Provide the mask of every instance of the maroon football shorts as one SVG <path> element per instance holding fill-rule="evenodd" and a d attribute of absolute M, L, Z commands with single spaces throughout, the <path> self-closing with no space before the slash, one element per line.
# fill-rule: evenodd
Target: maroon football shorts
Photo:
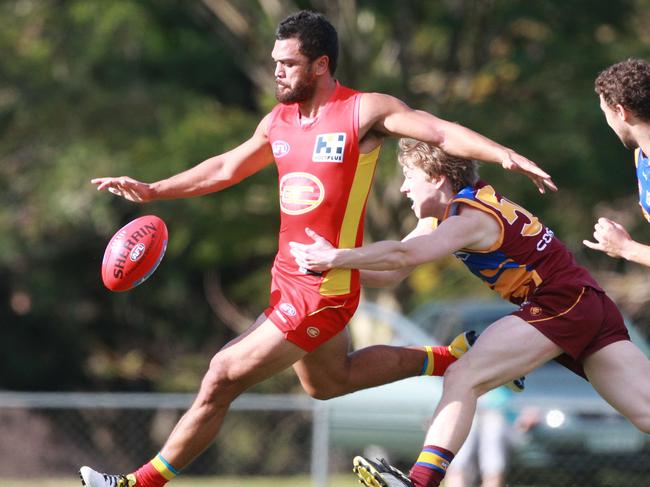
<path fill-rule="evenodd" d="M 556 358 L 558 362 L 577 374 L 586 378 L 582 364 L 586 357 L 612 343 L 630 339 L 622 316 L 615 304 L 604 292 L 589 287 L 575 286 L 543 286 L 536 291 L 513 315 L 521 318 L 533 326 L 562 349 L 565 353 Z"/>
<path fill-rule="evenodd" d="M 286 339 L 309 353 L 343 330 L 353 315 L 359 303 L 359 291 L 341 296 L 323 296 L 318 291 L 318 286 L 304 286 L 296 279 L 292 279 L 279 272 L 273 272 L 270 300 L 270 306 L 263 312 L 285 335 Z"/>

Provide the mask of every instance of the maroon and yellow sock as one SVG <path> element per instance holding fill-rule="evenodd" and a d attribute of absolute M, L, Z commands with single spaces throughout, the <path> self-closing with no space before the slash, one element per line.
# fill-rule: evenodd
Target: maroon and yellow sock
<path fill-rule="evenodd" d="M 443 376 L 448 367 L 458 359 L 450 352 L 449 347 L 443 346 L 425 346 L 426 357 L 420 375 L 439 376 Z"/>
<path fill-rule="evenodd" d="M 136 487 L 162 487 L 170 480 L 177 476 L 179 472 L 175 469 L 158 453 L 152 460 L 138 469 L 134 474 L 136 478 Z"/>
<path fill-rule="evenodd" d="M 454 457 L 453 453 L 443 448 L 432 445 L 426 445 L 423 449 L 414 465 L 409 473 L 409 477 L 412 482 L 414 487 L 438 487 L 445 475 L 448 466 Z"/>

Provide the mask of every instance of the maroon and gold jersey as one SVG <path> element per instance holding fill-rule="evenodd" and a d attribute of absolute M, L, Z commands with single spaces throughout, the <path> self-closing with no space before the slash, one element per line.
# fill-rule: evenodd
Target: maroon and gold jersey
<path fill-rule="evenodd" d="M 490 249 L 479 251 L 464 249 L 459 250 L 455 254 L 471 271 L 504 298 L 516 304 L 521 304 L 539 287 L 546 286 L 569 285 L 590 287 L 598 290 L 602 289 L 584 268 L 578 265 L 573 256 L 563 243 L 556 238 L 551 230 L 545 226 L 532 214 L 525 209 L 496 193 L 493 187 L 482 181 L 473 186 L 466 187 L 456 194 L 448 206 L 444 219 L 457 214 L 459 205 L 466 204 L 492 215 L 501 225 L 501 236 Z"/>
<path fill-rule="evenodd" d="M 268 132 L 279 174 L 279 189 L 281 216 L 279 248 L 273 269 L 297 280 L 325 296 L 342 296 L 359 290 L 359 274 L 357 270 L 333 269 L 320 276 L 307 275 L 296 264 L 289 251 L 289 241 L 310 242 L 304 228 L 309 227 L 339 248 L 350 248 L 362 245 L 365 208 L 380 150 L 380 146 L 368 154 L 359 154 L 359 104 L 361 93 L 337 84 L 335 91 L 314 122 L 307 125 L 301 125 L 298 104 L 279 104 L 272 110 Z"/>

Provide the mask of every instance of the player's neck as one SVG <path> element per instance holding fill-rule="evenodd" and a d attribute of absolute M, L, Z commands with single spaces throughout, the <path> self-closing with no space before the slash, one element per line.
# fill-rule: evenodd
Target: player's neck
<path fill-rule="evenodd" d="M 439 220 L 443 219 L 447 211 L 448 207 L 450 203 L 455 197 L 456 193 L 448 182 L 445 182 L 438 193 L 438 195 L 434 205 L 433 206 L 432 216 Z"/>
<path fill-rule="evenodd" d="M 635 139 L 638 145 L 646 156 L 650 155 L 650 126 L 644 126 L 642 131 L 636 135 Z"/>
<path fill-rule="evenodd" d="M 430 215 L 434 217 L 440 221 L 444 219 L 446 213 L 450 202 L 453 198 L 448 198 L 444 196 L 438 201 L 437 201 Z"/>
<path fill-rule="evenodd" d="M 444 218 L 449 202 L 453 199 L 453 195 L 447 194 L 442 191 L 434 195 L 432 195 L 425 201 L 421 204 L 420 213 L 419 218 L 435 218 L 440 221 Z"/>
<path fill-rule="evenodd" d="M 329 75 L 320 81 L 314 95 L 310 100 L 299 104 L 300 117 L 308 122 L 316 120 L 320 112 L 325 106 L 336 89 L 337 85 L 336 80 Z"/>

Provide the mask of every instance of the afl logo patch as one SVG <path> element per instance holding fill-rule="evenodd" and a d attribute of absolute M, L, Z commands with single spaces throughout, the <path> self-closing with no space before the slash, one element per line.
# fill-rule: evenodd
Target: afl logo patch
<path fill-rule="evenodd" d="M 279 310 L 284 314 L 291 317 L 296 316 L 297 312 L 294 306 L 288 303 L 281 303 L 279 306 Z"/>
<path fill-rule="evenodd" d="M 306 331 L 308 336 L 312 338 L 315 338 L 319 336 L 320 332 L 320 331 L 317 327 L 309 326 Z"/>
<path fill-rule="evenodd" d="M 325 190 L 323 184 L 318 178 L 311 174 L 302 172 L 293 172 L 284 175 L 281 179 L 279 189 L 281 210 L 285 213 L 291 215 L 303 214 L 313 210 L 321 204 L 325 195 Z"/>
<path fill-rule="evenodd" d="M 280 140 L 279 140 L 272 142 L 272 149 L 274 156 L 274 157 L 279 158 L 285 155 L 290 151 L 290 147 L 288 143 L 284 141 Z"/>
<path fill-rule="evenodd" d="M 138 243 L 132 250 L 130 254 L 130 260 L 135 262 L 136 261 L 144 254 L 145 249 L 145 245 L 142 243 Z"/>
<path fill-rule="evenodd" d="M 542 311 L 541 307 L 533 306 L 530 308 L 530 313 L 532 316 L 536 316 L 540 314 Z"/>

